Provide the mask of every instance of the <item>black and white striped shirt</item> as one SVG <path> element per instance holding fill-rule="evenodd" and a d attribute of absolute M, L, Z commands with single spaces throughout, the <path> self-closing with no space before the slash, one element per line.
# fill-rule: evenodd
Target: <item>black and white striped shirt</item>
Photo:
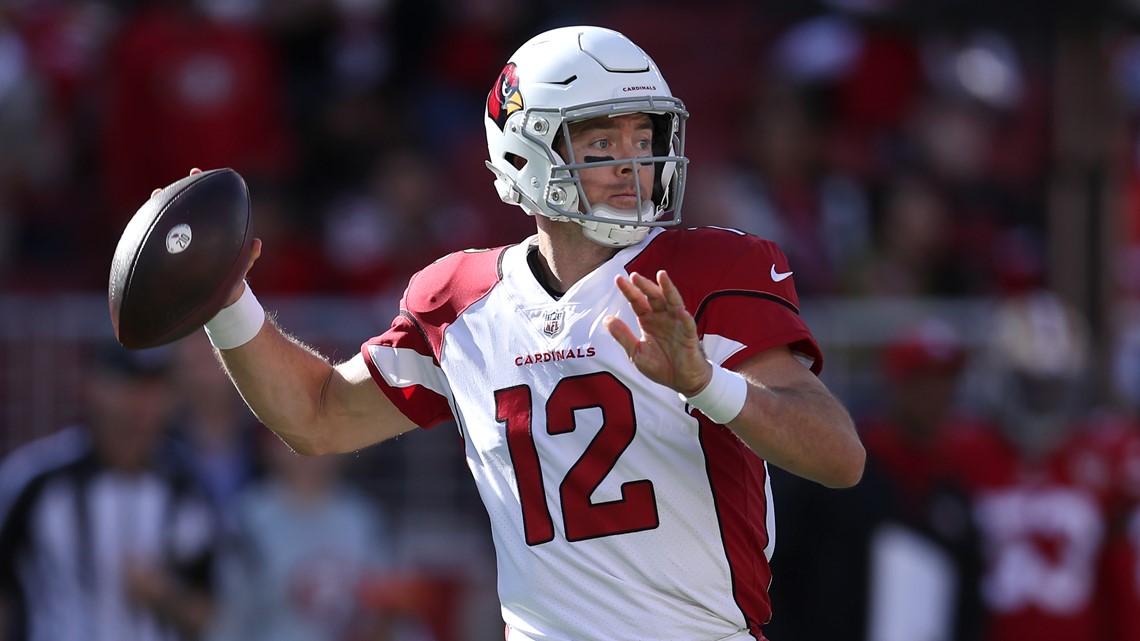
<path fill-rule="evenodd" d="M 18 641 L 177 641 L 178 633 L 151 612 L 127 600 L 123 582 L 123 567 L 130 559 L 142 559 L 163 564 L 189 585 L 208 590 L 213 580 L 213 557 L 220 540 L 218 521 L 210 503 L 188 477 L 167 467 L 129 476 L 100 466 L 87 430 L 74 426 L 14 451 L 0 466 L 0 591 L 7 606 L 12 638 Z"/>

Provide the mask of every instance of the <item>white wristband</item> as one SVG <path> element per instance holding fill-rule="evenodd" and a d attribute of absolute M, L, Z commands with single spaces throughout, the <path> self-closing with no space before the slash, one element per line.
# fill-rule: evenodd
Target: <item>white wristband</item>
<path fill-rule="evenodd" d="M 743 409 L 747 398 L 748 382 L 738 373 L 710 361 L 713 373 L 711 379 L 704 389 L 695 395 L 690 397 L 679 394 L 682 400 L 703 413 L 710 419 L 719 424 L 726 425 L 737 417 Z"/>
<path fill-rule="evenodd" d="M 263 308 L 247 283 L 243 293 L 237 301 L 218 312 L 204 327 L 211 344 L 218 349 L 231 349 L 241 346 L 254 338 L 263 326 L 266 316 Z"/>

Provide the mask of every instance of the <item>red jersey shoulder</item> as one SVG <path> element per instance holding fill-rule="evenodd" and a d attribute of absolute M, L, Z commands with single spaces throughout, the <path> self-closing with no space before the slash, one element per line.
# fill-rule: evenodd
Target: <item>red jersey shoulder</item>
<path fill-rule="evenodd" d="M 488 249 L 472 249 L 451 253 L 437 260 L 412 276 L 401 303 L 402 309 L 411 314 L 421 322 L 428 322 L 435 325 L 452 321 L 466 308 L 487 294 L 501 280 L 500 259 L 507 246 Z"/>
<path fill-rule="evenodd" d="M 714 227 L 669 229 L 658 235 L 626 267 L 629 272 L 636 271 L 651 278 L 660 269 L 666 270 L 692 309 L 696 309 L 705 298 L 712 293 L 729 291 L 758 292 L 777 298 L 798 311 L 798 299 L 794 287 L 793 273 L 784 254 L 775 242 L 733 229 Z"/>

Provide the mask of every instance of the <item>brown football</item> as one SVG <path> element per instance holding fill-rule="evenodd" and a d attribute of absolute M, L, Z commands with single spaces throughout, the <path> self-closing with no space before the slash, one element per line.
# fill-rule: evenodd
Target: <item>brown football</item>
<path fill-rule="evenodd" d="M 111 319 L 116 337 L 123 346 L 132 349 L 150 348 L 176 341 L 200 328 L 224 306 L 228 295 L 243 276 L 250 256 L 252 241 L 250 196 L 244 179 L 231 168 L 205 171 L 179 180 L 164 188 L 140 207 L 126 226 L 118 243 L 111 265 L 108 294 Z"/>

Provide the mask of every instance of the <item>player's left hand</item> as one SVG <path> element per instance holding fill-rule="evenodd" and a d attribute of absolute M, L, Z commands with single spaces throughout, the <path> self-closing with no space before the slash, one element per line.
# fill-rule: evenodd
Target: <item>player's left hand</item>
<path fill-rule="evenodd" d="M 618 276 L 614 281 L 636 314 L 642 338 L 637 337 L 626 323 L 611 315 L 603 320 L 604 326 L 625 350 L 632 363 L 648 378 L 688 396 L 694 395 L 706 386 L 712 375 L 712 369 L 701 347 L 694 318 L 685 308 L 681 295 L 665 271 L 657 271 L 656 282 L 634 271 L 629 278 Z"/>

